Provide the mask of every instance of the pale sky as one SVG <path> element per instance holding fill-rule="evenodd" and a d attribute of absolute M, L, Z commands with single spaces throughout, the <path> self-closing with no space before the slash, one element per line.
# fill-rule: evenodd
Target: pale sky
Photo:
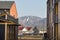
<path fill-rule="evenodd" d="M 17 12 L 18 13 L 18 17 L 22 17 L 22 16 L 37 16 L 42 18 L 46 18 L 47 12 L 46 10 L 47 10 L 47 3 L 46 2 L 47 0 L 12 0 L 12 1 L 15 1 L 16 4 Z M 4 0 L 5 1 L 5 0 Z M 7 0 L 6 1 L 7 1 Z M 9 0 L 8 0 L 9 1 Z"/>

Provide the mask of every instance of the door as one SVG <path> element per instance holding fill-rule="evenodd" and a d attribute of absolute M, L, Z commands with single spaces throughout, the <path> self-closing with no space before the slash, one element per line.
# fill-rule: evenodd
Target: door
<path fill-rule="evenodd" d="M 5 28 L 3 24 L 0 24 L 0 40 L 5 40 Z"/>

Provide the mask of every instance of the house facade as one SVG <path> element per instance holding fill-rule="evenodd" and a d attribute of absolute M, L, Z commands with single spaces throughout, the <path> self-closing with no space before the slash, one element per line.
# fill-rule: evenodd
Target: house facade
<path fill-rule="evenodd" d="M 14 1 L 0 1 L 0 40 L 17 40 L 18 39 L 17 35 L 18 37 L 18 31 L 17 33 L 18 29 L 18 24 L 19 26 L 18 21 L 18 17 L 16 16 L 18 16 L 16 8 L 16 5 Z"/>
<path fill-rule="evenodd" d="M 60 0 L 47 0 L 47 36 L 48 40 L 60 40 Z"/>

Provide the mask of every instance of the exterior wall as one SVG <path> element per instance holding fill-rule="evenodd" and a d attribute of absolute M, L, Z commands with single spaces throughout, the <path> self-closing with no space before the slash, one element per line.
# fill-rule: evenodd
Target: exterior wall
<path fill-rule="evenodd" d="M 53 29 L 54 25 L 53 20 L 53 9 L 52 11 L 53 5 L 52 0 L 48 0 L 47 7 L 47 26 L 48 24 L 47 29 L 47 35 L 49 40 L 52 40 L 53 38 Z"/>
<path fill-rule="evenodd" d="M 60 40 L 60 1 L 54 0 L 54 3 L 53 5 L 50 4 L 53 3 L 52 1 L 51 3 L 50 0 L 48 0 L 49 2 L 48 2 L 47 6 L 48 6 L 50 7 L 47 7 L 51 9 L 47 10 L 47 15 L 48 13 L 47 18 L 48 21 L 47 24 L 48 22 L 47 26 L 48 24 L 47 28 L 48 26 L 47 31 L 48 31 L 47 34 L 50 34 L 48 36 L 50 40 Z M 49 4 L 51 5 L 48 5 Z M 54 7 L 53 8 L 53 6 L 54 6 Z M 50 38 L 51 37 L 53 38 Z"/>
<path fill-rule="evenodd" d="M 19 27 L 15 26 L 15 40 L 18 40 L 18 28 Z"/>
<path fill-rule="evenodd" d="M 60 40 L 60 22 L 58 25 L 58 40 Z"/>
<path fill-rule="evenodd" d="M 16 8 L 16 4 L 14 2 L 10 9 L 10 15 L 16 19 L 18 18 L 18 16 Z M 18 38 L 18 26 L 14 26 L 14 39 L 17 40 Z M 18 20 L 17 23 L 15 24 L 18 24 Z"/>
<path fill-rule="evenodd" d="M 49 1 L 47 1 L 47 34 L 49 38 L 49 8 L 50 4 L 49 6 Z"/>
<path fill-rule="evenodd" d="M 17 16 L 17 12 L 15 3 L 14 2 L 10 9 L 10 15 L 14 17 L 15 18 L 17 18 L 18 14 Z"/>
<path fill-rule="evenodd" d="M 58 40 L 60 40 L 60 1 L 58 4 Z"/>
<path fill-rule="evenodd" d="M 18 16 L 16 8 L 16 4 L 14 2 L 10 9 L 10 15 L 16 19 L 18 18 Z M 18 38 L 18 26 L 14 26 L 14 40 L 17 40 Z M 18 24 L 18 20 L 17 23 L 15 24 Z"/>

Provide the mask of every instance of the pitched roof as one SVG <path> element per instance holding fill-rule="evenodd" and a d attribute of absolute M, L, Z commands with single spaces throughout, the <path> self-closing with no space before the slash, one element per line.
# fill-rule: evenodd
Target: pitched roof
<path fill-rule="evenodd" d="M 25 27 L 22 31 L 26 31 L 24 32 L 28 31 Z"/>
<path fill-rule="evenodd" d="M 0 9 L 10 9 L 10 8 L 14 2 L 15 1 L 0 1 Z"/>

